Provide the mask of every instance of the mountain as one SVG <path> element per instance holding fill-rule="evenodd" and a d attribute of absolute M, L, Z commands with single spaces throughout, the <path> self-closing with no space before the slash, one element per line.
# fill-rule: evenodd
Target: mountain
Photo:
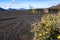
<path fill-rule="evenodd" d="M 4 11 L 6 9 L 4 9 L 0 7 L 0 11 Z"/>
<path fill-rule="evenodd" d="M 58 4 L 58 5 L 50 7 L 50 9 L 60 9 L 60 4 Z"/>
<path fill-rule="evenodd" d="M 25 8 L 21 8 L 18 10 L 25 10 Z"/>
<path fill-rule="evenodd" d="M 18 10 L 16 9 L 10 8 L 7 10 Z"/>

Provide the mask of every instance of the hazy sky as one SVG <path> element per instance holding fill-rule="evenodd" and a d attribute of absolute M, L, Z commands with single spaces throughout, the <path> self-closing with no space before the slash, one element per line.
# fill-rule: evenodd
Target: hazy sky
<path fill-rule="evenodd" d="M 56 5 L 60 3 L 60 0 L 0 0 L 0 7 L 7 9 L 8 8 L 18 8 L 16 9 L 21 8 L 27 8 L 28 10 L 29 6 L 30 5 L 34 7 L 32 8 L 45 8 L 50 7 L 54 5 Z"/>

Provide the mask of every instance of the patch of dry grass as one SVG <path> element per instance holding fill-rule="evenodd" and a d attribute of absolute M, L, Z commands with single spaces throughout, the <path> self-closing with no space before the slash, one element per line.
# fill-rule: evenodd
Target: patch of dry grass
<path fill-rule="evenodd" d="M 60 39 L 60 35 L 59 37 L 60 33 L 59 35 L 60 27 L 60 13 L 56 14 L 51 15 L 53 14 L 49 14 L 43 15 L 43 18 L 42 16 L 41 21 L 38 21 L 31 24 L 33 28 L 33 30 L 32 30 L 34 33 L 34 39 L 32 40 L 51 40 Z"/>

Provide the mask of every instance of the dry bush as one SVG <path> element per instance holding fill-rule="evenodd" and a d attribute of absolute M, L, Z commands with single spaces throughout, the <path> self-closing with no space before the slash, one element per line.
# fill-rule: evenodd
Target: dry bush
<path fill-rule="evenodd" d="M 56 14 L 51 15 L 53 14 L 49 14 L 43 15 L 43 18 L 42 16 L 41 21 L 37 21 L 31 24 L 31 25 L 33 29 L 32 31 L 34 32 L 34 39 L 32 40 L 56 40 L 60 39 L 60 13 Z"/>

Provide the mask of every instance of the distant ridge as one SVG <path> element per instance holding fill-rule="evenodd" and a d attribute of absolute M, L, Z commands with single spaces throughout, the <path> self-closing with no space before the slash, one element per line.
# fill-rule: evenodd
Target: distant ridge
<path fill-rule="evenodd" d="M 18 10 L 25 10 L 25 8 L 21 8 Z"/>
<path fill-rule="evenodd" d="M 50 7 L 50 9 L 60 9 L 60 4 L 58 4 L 58 5 Z"/>
<path fill-rule="evenodd" d="M 0 7 L 0 11 L 4 11 L 6 9 L 4 9 Z"/>
<path fill-rule="evenodd" d="M 7 10 L 16 10 L 18 9 L 14 9 L 10 8 Z"/>

